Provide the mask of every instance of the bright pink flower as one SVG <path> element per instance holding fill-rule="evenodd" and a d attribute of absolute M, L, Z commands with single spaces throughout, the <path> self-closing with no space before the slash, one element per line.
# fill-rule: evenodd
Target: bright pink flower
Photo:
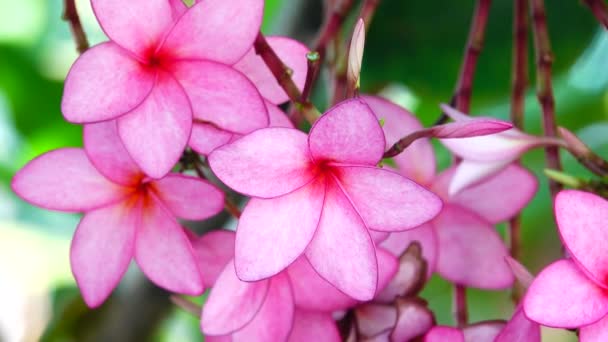
<path fill-rule="evenodd" d="M 444 326 L 435 326 L 426 334 L 423 340 L 425 342 L 494 342 L 496 337 L 504 327 L 506 325 L 499 321 L 488 321 L 469 325 L 462 329 Z"/>
<path fill-rule="evenodd" d="M 547 139 L 529 135 L 515 128 L 497 134 L 467 138 L 459 139 L 441 139 L 442 143 L 453 153 L 463 159 L 457 167 L 454 177 L 449 186 L 449 194 L 452 195 L 471 185 L 498 173 L 529 150 L 547 143 Z M 447 106 L 443 106 L 444 112 L 456 122 L 465 122 L 473 118 Z"/>
<path fill-rule="evenodd" d="M 268 125 L 267 109 L 255 85 L 245 76 L 231 66 L 249 51 L 260 27 L 263 9 L 263 0 L 240 1 L 232 0 L 204 0 L 188 9 L 179 7 L 178 2 L 163 0 L 92 0 L 93 9 L 104 31 L 111 40 L 93 47 L 80 56 L 71 69 L 66 80 L 62 105 L 63 114 L 68 121 L 78 123 L 90 123 L 117 119 L 118 133 L 127 150 L 136 163 L 149 177 L 158 178 L 166 175 L 178 160 L 190 137 L 193 120 L 211 123 L 224 130 L 243 134 Z"/>
<path fill-rule="evenodd" d="M 524 300 L 524 311 L 530 319 L 546 326 L 565 328 L 580 328 L 580 341 L 605 341 L 608 337 L 608 244 L 608 231 L 605 226 L 608 221 L 608 202 L 595 194 L 572 190 L 559 192 L 555 200 L 555 216 L 563 244 L 571 254 L 571 259 L 562 259 L 546 267 L 535 279 L 529 289 Z"/>
<path fill-rule="evenodd" d="M 374 246 L 369 230 L 385 231 L 399 231 L 415 227 L 433 218 L 441 208 L 441 201 L 433 194 L 403 176 L 376 166 L 382 157 L 385 145 L 384 133 L 369 107 L 359 100 L 349 100 L 337 105 L 320 118 L 311 129 L 309 136 L 295 129 L 281 128 L 270 128 L 259 130 L 214 151 L 209 157 L 210 166 L 216 175 L 226 184 L 237 191 L 252 197 L 244 210 L 237 229 L 235 265 L 239 279 L 253 281 L 270 277 L 278 273 L 304 254 L 318 273 L 342 291 L 360 300 L 372 299 L 377 289 L 378 270 Z"/>
<path fill-rule="evenodd" d="M 255 49 L 251 48 L 233 67 L 244 74 L 253 82 L 264 98 L 269 117 L 269 127 L 286 127 L 293 128 L 292 124 L 285 114 L 277 105 L 287 101 L 288 97 L 279 84 L 260 56 L 255 53 Z M 304 86 L 307 70 L 307 60 L 306 55 L 309 50 L 306 46 L 289 38 L 276 36 L 266 38 L 269 44 L 285 64 L 293 71 L 291 76 L 295 83 L 300 89 Z M 189 143 L 192 148 L 199 153 L 207 155 L 216 148 L 240 138 L 243 134 L 224 129 L 211 123 L 199 122 L 195 121 Z"/>
<path fill-rule="evenodd" d="M 201 327 L 207 338 L 212 341 L 230 340 L 235 341 L 340 341 L 340 337 L 332 315 L 333 311 L 346 309 L 355 305 L 355 301 L 343 294 L 318 275 L 305 258 L 299 258 L 284 271 L 270 278 L 254 282 L 244 282 L 237 278 L 230 250 L 234 251 L 234 233 L 226 231 L 216 231 L 204 235 L 193 242 L 199 260 L 200 268 L 210 270 L 208 280 L 213 288 L 207 301 L 203 308 Z M 378 255 L 381 267 L 379 283 L 384 287 L 395 273 L 397 265 L 396 257 L 379 248 Z"/>
<path fill-rule="evenodd" d="M 500 289 L 509 287 L 515 279 L 504 259 L 508 252 L 500 236 L 493 227 L 494 224 L 507 220 L 520 211 L 532 198 L 537 188 L 537 181 L 530 172 L 519 166 L 511 165 L 498 174 L 483 181 L 468 187 L 455 195 L 450 195 L 448 189 L 454 175 L 455 169 L 451 168 L 437 175 L 433 149 L 428 139 L 421 139 L 416 141 L 393 159 L 400 173 L 429 188 L 444 200 L 444 206 L 441 212 L 433 221 L 415 229 L 391 234 L 381 245 L 397 255 L 401 254 L 412 241 L 419 241 L 422 246 L 423 255 L 429 266 L 429 274 L 435 270 L 443 277 L 455 283 L 472 287 L 488 289 Z M 361 97 L 371 108 L 379 119 L 385 120 L 384 129 L 388 148 L 399 139 L 421 129 L 421 125 L 414 116 L 402 108 L 383 99 L 372 96 Z"/>
<path fill-rule="evenodd" d="M 75 148 L 65 148 L 49 152 L 33 160 L 15 175 L 12 183 L 13 191 L 32 204 L 53 210 L 72 212 L 85 212 L 72 241 L 70 258 L 73 273 L 86 303 L 91 307 L 99 306 L 117 285 L 133 257 L 146 275 L 156 284 L 171 291 L 195 295 L 201 293 L 204 288 L 191 246 L 176 218 L 198 220 L 208 218 L 223 209 L 223 193 L 205 180 L 178 174 L 171 174 L 159 180 L 149 179 L 140 171 L 116 138 L 116 123 L 112 121 L 85 126 L 85 144 L 87 151 Z"/>

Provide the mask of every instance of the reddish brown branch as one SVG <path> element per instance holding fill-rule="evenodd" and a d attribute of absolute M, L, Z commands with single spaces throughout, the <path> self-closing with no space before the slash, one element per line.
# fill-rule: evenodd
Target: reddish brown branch
<path fill-rule="evenodd" d="M 63 20 L 69 22 L 71 31 L 75 41 L 77 47 L 77 51 L 81 54 L 89 48 L 89 44 L 85 33 L 82 26 L 75 4 L 75 0 L 64 0 L 64 5 Z"/>
<path fill-rule="evenodd" d="M 254 45 L 255 51 L 263 60 L 273 74 L 279 84 L 286 93 L 295 106 L 309 122 L 313 123 L 320 116 L 320 112 L 314 107 L 310 101 L 301 102 L 302 94 L 294 82 L 291 76 L 293 72 L 290 68 L 285 65 L 268 43 L 266 39 L 261 32 L 257 36 Z"/>
<path fill-rule="evenodd" d="M 602 25 L 608 30 L 608 8 L 603 0 L 582 0 L 591 10 L 593 14 Z"/>
<path fill-rule="evenodd" d="M 454 316 L 457 326 L 461 328 L 465 327 L 467 325 L 468 321 L 467 298 L 466 295 L 466 287 L 462 286 L 463 285 L 454 284 L 454 305 L 453 303 L 454 311 Z"/>
<path fill-rule="evenodd" d="M 530 5 L 530 9 L 533 21 L 533 33 L 536 58 L 536 79 L 537 97 L 541 107 L 543 115 L 543 121 L 544 135 L 548 137 L 557 137 L 557 128 L 555 116 L 555 104 L 552 86 L 552 70 L 553 56 L 550 43 L 545 11 L 544 0 L 531 0 Z M 559 154 L 559 150 L 557 146 L 547 146 L 545 149 L 546 153 L 547 167 L 554 170 L 561 171 L 561 164 Z M 561 190 L 561 185 L 553 180 L 549 180 L 550 190 L 553 197 Z"/>
<path fill-rule="evenodd" d="M 326 22 L 321 30 L 313 51 L 319 52 L 320 60 L 324 60 L 328 44 L 333 40 L 339 32 L 342 25 L 347 15 L 355 3 L 353 0 L 338 0 L 336 4 L 327 18 Z"/>
<path fill-rule="evenodd" d="M 460 72 L 460 76 L 457 84 L 454 96 L 454 107 L 465 113 L 469 113 L 473 82 L 478 58 L 482 50 L 484 41 L 485 33 L 491 2 L 491 0 L 478 0 L 475 9 L 464 57 Z"/>
<path fill-rule="evenodd" d="M 320 68 L 320 63 L 321 61 L 319 53 L 315 51 L 307 53 L 307 73 L 305 82 L 300 99 L 301 102 L 307 102 L 312 91 L 313 87 L 318 75 Z"/>

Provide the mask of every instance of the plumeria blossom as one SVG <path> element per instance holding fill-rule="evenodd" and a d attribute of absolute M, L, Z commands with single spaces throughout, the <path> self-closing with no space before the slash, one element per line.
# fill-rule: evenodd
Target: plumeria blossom
<path fill-rule="evenodd" d="M 200 179 L 178 174 L 170 174 L 159 180 L 150 179 L 136 165 L 117 138 L 118 132 L 115 121 L 89 125 L 85 127 L 85 150 L 77 148 L 63 148 L 43 154 L 30 162 L 16 174 L 12 182 L 12 188 L 21 197 L 32 204 L 52 210 L 85 213 L 79 224 L 72 241 L 70 256 L 72 270 L 87 306 L 96 307 L 103 303 L 123 276 L 133 257 L 147 277 L 160 286 L 174 292 L 196 295 L 200 294 L 204 288 L 190 243 L 175 217 L 194 220 L 205 219 L 221 211 L 223 207 L 223 193 L 213 185 Z"/>
<path fill-rule="evenodd" d="M 263 60 L 255 53 L 255 49 L 251 48 L 233 67 L 240 71 L 252 81 L 260 92 L 264 100 L 269 116 L 269 127 L 293 127 L 291 122 L 277 105 L 287 101 L 288 97 L 275 78 Z M 266 37 L 267 42 L 287 67 L 292 70 L 291 77 L 298 88 L 302 89 L 305 82 L 307 70 L 307 62 L 306 55 L 309 50 L 306 46 L 290 38 L 277 36 Z M 192 148 L 199 153 L 207 155 L 216 148 L 242 137 L 241 133 L 224 129 L 212 123 L 195 121 L 189 143 Z"/>
<path fill-rule="evenodd" d="M 469 325 L 461 329 L 445 326 L 435 326 L 425 335 L 423 341 L 428 342 L 494 342 L 496 338 L 505 325 L 504 322 L 498 321 L 488 321 Z"/>
<path fill-rule="evenodd" d="M 529 135 L 515 128 L 497 134 L 459 139 L 441 139 L 442 143 L 453 153 L 463 159 L 458 165 L 453 178 L 449 186 L 449 194 L 453 195 L 465 188 L 498 173 L 520 157 L 524 153 L 532 148 L 553 143 L 549 138 Z M 474 119 L 448 106 L 442 106 L 443 111 L 456 122 L 464 122 Z"/>
<path fill-rule="evenodd" d="M 378 264 L 370 230 L 385 232 L 406 230 L 417 226 L 433 218 L 441 210 L 442 203 L 436 196 L 419 185 L 397 173 L 376 167 L 382 157 L 386 143 L 379 122 L 365 103 L 356 99 L 343 102 L 332 108 L 315 123 L 308 136 L 298 130 L 286 128 L 269 128 L 256 131 L 230 144 L 216 149 L 209 157 L 210 166 L 219 179 L 234 190 L 252 197 L 243 212 L 237 228 L 235 266 L 238 277 L 245 281 L 254 281 L 270 277 L 282 271 L 299 257 L 304 254 L 315 270 L 337 288 L 358 300 L 369 300 L 376 294 L 378 278 Z"/>
<path fill-rule="evenodd" d="M 100 24 L 110 41 L 94 46 L 81 55 L 72 67 L 66 79 L 61 110 L 68 121 L 76 123 L 92 123 L 116 119 L 118 132 L 125 147 L 137 165 L 150 177 L 161 178 L 175 165 L 190 138 L 193 120 L 212 124 L 223 130 L 243 134 L 268 125 L 268 113 L 260 93 L 249 79 L 230 65 L 237 62 L 250 50 L 261 24 L 264 1 L 260 0 L 243 1 L 229 0 L 201 0 L 190 8 L 180 7 L 176 1 L 158 0 L 92 0 L 93 9 Z"/>
<path fill-rule="evenodd" d="M 606 223 L 608 219 L 608 202 L 595 194 L 573 190 L 564 190 L 555 197 L 555 215 L 561 239 L 572 258 L 559 260 L 546 267 L 533 281 L 524 299 L 524 312 L 530 319 L 546 326 L 564 328 L 580 328 L 580 341 L 604 341 L 608 339 L 608 252 Z"/>
<path fill-rule="evenodd" d="M 514 282 L 513 274 L 504 260 L 508 252 L 500 236 L 492 226 L 497 223 L 507 220 L 517 213 L 531 200 L 537 189 L 537 181 L 530 172 L 519 166 L 511 165 L 494 176 L 467 188 L 454 195 L 450 195 L 448 189 L 456 171 L 453 167 L 437 175 L 433 149 L 427 138 L 414 141 L 406 150 L 393 158 L 399 173 L 427 187 L 443 199 L 444 205 L 440 214 L 430 222 L 415 229 L 391 234 L 381 245 L 397 255 L 401 254 L 412 241 L 418 241 L 422 244 L 423 257 L 428 263 L 428 273 L 436 271 L 443 277 L 455 283 L 471 287 L 487 289 L 501 289 L 509 287 Z M 387 148 L 403 137 L 422 129 L 422 126 L 414 116 L 402 108 L 378 97 L 370 96 L 361 97 L 371 108 L 378 118 L 384 120 L 383 128 L 386 136 Z"/>
<path fill-rule="evenodd" d="M 286 270 L 268 279 L 255 282 L 244 282 L 237 278 L 232 257 L 234 250 L 234 233 L 227 231 L 214 231 L 194 240 L 193 244 L 196 250 L 201 269 L 208 269 L 212 275 L 207 280 L 212 282 L 206 285 L 213 287 L 208 300 L 203 309 L 201 327 L 208 340 L 213 341 L 231 340 L 238 341 L 341 341 L 332 312 L 353 306 L 356 302 L 351 298 L 343 294 L 318 275 L 304 257 L 299 258 Z M 380 288 L 384 287 L 395 274 L 397 266 L 397 259 L 386 251 L 379 248 L 378 255 L 380 270 Z"/>

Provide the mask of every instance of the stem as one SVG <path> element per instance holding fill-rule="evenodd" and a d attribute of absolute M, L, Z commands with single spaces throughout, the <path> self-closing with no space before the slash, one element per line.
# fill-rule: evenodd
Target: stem
<path fill-rule="evenodd" d="M 378 6 L 380 4 L 380 0 L 366 0 L 363 5 L 360 12 L 359 16 L 364 22 L 366 26 L 366 34 L 368 30 L 367 28 L 371 22 Z"/>
<path fill-rule="evenodd" d="M 71 31 L 77 47 L 77 51 L 81 54 L 89 48 L 89 44 L 78 14 L 75 3 L 75 0 L 64 0 L 64 10 L 63 14 L 62 19 L 69 22 Z"/>
<path fill-rule="evenodd" d="M 227 197 L 225 197 L 225 207 L 224 207 L 227 212 L 236 218 L 239 219 L 242 213 L 241 212 L 237 205 L 234 203 Z"/>
<path fill-rule="evenodd" d="M 467 303 L 466 292 L 466 287 L 462 286 L 463 285 L 454 284 L 454 318 L 456 322 L 458 327 L 462 328 L 466 326 L 468 321 Z"/>
<path fill-rule="evenodd" d="M 316 44 L 314 50 L 318 52 L 321 60 L 324 60 L 328 45 L 337 35 L 348 13 L 354 5 L 354 0 L 339 0 L 332 10 L 320 33 Z"/>
<path fill-rule="evenodd" d="M 300 98 L 300 102 L 307 102 L 313 87 L 314 83 L 317 78 L 320 68 L 320 64 L 321 60 L 318 52 L 313 51 L 308 53 L 306 57 L 307 57 L 307 73 L 304 87 Z"/>
<path fill-rule="evenodd" d="M 542 109 L 544 134 L 548 137 L 557 137 L 557 129 L 555 117 L 555 104 L 553 95 L 552 84 L 551 71 L 553 59 L 547 27 L 544 0 L 531 0 L 530 10 L 533 18 L 533 32 L 537 66 L 536 69 L 536 75 L 537 97 Z M 561 171 L 561 165 L 558 148 L 555 146 L 547 146 L 545 150 L 547 163 L 547 167 L 554 170 Z M 549 180 L 549 186 L 553 198 L 562 189 L 561 185 L 553 180 Z"/>
<path fill-rule="evenodd" d="M 465 54 L 461 68 L 459 80 L 457 84 L 454 96 L 454 107 L 464 113 L 468 113 L 470 108 L 470 103 L 472 92 L 472 88 L 477 61 L 478 57 L 482 50 L 490 6 L 492 0 L 478 0 L 476 6 L 473 19 L 470 30 Z"/>
<path fill-rule="evenodd" d="M 258 34 L 254 43 L 254 47 L 256 52 L 263 60 L 275 77 L 279 84 L 286 93 L 295 106 L 312 125 L 321 114 L 310 101 L 301 102 L 302 95 L 291 77 L 292 70 L 285 65 L 268 43 L 266 39 L 261 32 Z"/>
<path fill-rule="evenodd" d="M 608 9 L 606 5 L 603 0 L 583 0 L 584 3 L 590 8 L 594 15 L 601 24 L 608 30 Z"/>
<path fill-rule="evenodd" d="M 202 309 L 200 306 L 193 302 L 181 296 L 177 295 L 172 295 L 171 294 L 170 299 L 174 304 L 182 309 L 187 312 L 190 313 L 196 317 L 200 317 L 200 314 Z"/>
<path fill-rule="evenodd" d="M 528 70 L 528 49 L 527 0 L 514 0 L 513 40 L 512 81 L 511 113 L 510 114 L 511 120 L 516 128 L 523 130 L 524 120 L 525 93 L 528 82 L 527 76 Z M 521 215 L 518 214 L 508 221 L 509 233 L 510 251 L 511 257 L 516 260 L 520 260 L 521 230 Z M 516 281 L 512 286 L 511 298 L 516 306 L 521 299 L 523 294 L 523 287 Z"/>

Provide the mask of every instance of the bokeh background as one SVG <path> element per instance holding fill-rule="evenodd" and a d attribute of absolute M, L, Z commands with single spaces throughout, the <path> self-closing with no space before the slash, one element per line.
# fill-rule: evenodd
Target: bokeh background
<path fill-rule="evenodd" d="M 143 280 L 137 269 L 132 268 L 110 300 L 96 311 L 88 310 L 80 298 L 69 268 L 69 242 L 80 216 L 45 211 L 31 206 L 18 199 L 9 189 L 13 173 L 34 157 L 55 148 L 82 145 L 81 128 L 64 121 L 60 112 L 63 79 L 77 55 L 67 22 L 61 20 L 62 0 L 0 0 L 0 341 L 144 341 L 195 341 L 201 339 L 197 319 L 171 306 L 165 293 Z M 410 109 L 428 126 L 439 116 L 438 104 L 450 100 L 458 75 L 474 2 L 461 0 L 427 1 L 382 0 L 367 37 L 362 75 L 362 88 L 367 92 L 383 92 Z M 558 123 L 577 133 L 601 155 L 608 158 L 608 33 L 600 27 L 587 8 L 572 0 L 546 0 L 551 41 L 555 56 L 554 81 Z M 478 64 L 473 93 L 472 113 L 508 118 L 511 77 L 512 7 L 511 1 L 495 1 L 491 9 L 484 48 Z M 541 189 L 523 215 L 523 263 L 535 273 L 561 253 L 553 221 L 546 180 L 542 174 L 544 163 L 542 150 L 525 155 L 524 163 L 540 177 Z M 289 35 L 311 43 L 323 20 L 321 0 L 266 0 L 265 33 Z M 471 290 L 469 298 L 470 320 L 508 318 L 512 309 L 508 291 L 493 292 Z M 451 285 L 435 277 L 422 294 L 436 312 L 438 323 L 451 324 Z M 526 97 L 525 130 L 539 134 L 541 125 L 539 110 L 534 93 L 534 55 L 530 44 L 530 87 Z M 77 5 L 89 41 L 93 44 L 106 40 L 95 20 L 88 0 L 78 0 Z M 566 172 L 583 178 L 591 176 L 569 156 L 563 154 Z M 574 334 L 547 329 L 542 334 L 547 341 L 575 340 Z M 314 98 L 318 106 L 325 107 L 325 91 L 321 81 Z M 450 159 L 445 150 L 437 146 L 440 165 L 447 166 Z"/>

